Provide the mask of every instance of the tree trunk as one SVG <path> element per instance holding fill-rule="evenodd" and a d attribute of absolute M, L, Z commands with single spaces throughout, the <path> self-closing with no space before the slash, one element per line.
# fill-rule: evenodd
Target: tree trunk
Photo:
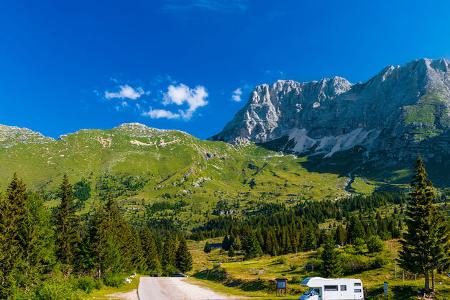
<path fill-rule="evenodd" d="M 425 293 L 428 293 L 430 288 L 429 281 L 429 272 L 428 270 L 424 272 L 425 288 Z"/>
<path fill-rule="evenodd" d="M 435 269 L 431 270 L 431 282 L 432 284 L 431 289 L 433 293 L 435 290 L 435 274 L 434 270 Z"/>

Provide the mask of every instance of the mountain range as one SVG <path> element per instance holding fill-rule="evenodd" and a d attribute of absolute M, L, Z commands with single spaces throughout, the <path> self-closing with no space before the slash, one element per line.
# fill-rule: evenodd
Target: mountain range
<path fill-rule="evenodd" d="M 274 150 L 314 157 L 317 164 L 329 164 L 348 154 L 358 161 L 346 170 L 376 165 L 379 169 L 410 164 L 419 155 L 432 164 L 447 164 L 450 152 L 450 62 L 446 59 L 419 59 L 400 66 L 388 66 L 375 76 L 365 82 L 353 84 L 341 77 L 326 78 L 318 81 L 300 82 L 289 80 L 279 80 L 272 84 L 261 84 L 253 90 L 247 103 L 224 128 L 221 132 L 210 139 L 237 144 L 253 142 Z"/>

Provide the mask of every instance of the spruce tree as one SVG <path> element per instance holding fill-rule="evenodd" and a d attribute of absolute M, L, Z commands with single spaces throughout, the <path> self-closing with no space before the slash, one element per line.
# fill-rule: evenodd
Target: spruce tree
<path fill-rule="evenodd" d="M 355 215 L 352 215 L 350 219 L 350 220 L 348 228 L 348 235 L 349 241 L 350 243 L 354 243 L 358 237 L 359 238 L 364 239 L 365 237 L 365 230 L 360 218 Z"/>
<path fill-rule="evenodd" d="M 17 289 L 22 288 L 29 289 L 31 285 L 36 285 L 41 280 L 44 273 L 49 272 L 54 261 L 54 249 L 53 232 L 51 228 L 49 211 L 45 207 L 42 200 L 35 194 L 28 195 L 24 184 L 15 174 L 8 188 L 6 197 L 0 198 L 0 287 L 0 298 L 5 299 L 14 298 L 13 294 Z"/>
<path fill-rule="evenodd" d="M 79 222 L 76 211 L 72 186 L 69 182 L 67 175 L 64 175 L 62 182 L 59 188 L 59 197 L 61 201 L 56 213 L 56 229 L 57 251 L 57 256 L 60 262 L 64 264 L 66 268 L 66 272 L 70 273 L 74 263 L 80 241 L 79 228 Z"/>
<path fill-rule="evenodd" d="M 341 224 L 339 224 L 336 229 L 336 231 L 335 238 L 337 243 L 342 246 L 346 243 L 347 239 L 347 232 L 343 225 Z"/>
<path fill-rule="evenodd" d="M 154 235 L 148 227 L 145 227 L 141 232 L 141 244 L 143 251 L 144 256 L 146 259 L 146 266 L 147 270 L 152 274 L 159 274 L 161 270 L 161 265 Z"/>
<path fill-rule="evenodd" d="M 188 271 L 192 270 L 192 257 L 188 249 L 186 241 L 183 237 L 179 243 L 179 245 L 176 254 L 176 266 L 180 271 L 184 273 Z"/>
<path fill-rule="evenodd" d="M 447 225 L 436 209 L 434 202 L 436 196 L 435 191 L 431 183 L 428 179 L 424 164 L 421 159 L 417 159 L 415 173 L 411 183 L 410 201 L 407 208 L 405 221 L 407 229 L 401 241 L 402 247 L 399 257 L 399 262 L 402 267 L 410 272 L 424 275 L 424 288 L 427 293 L 430 289 L 430 275 L 434 280 L 434 271 L 448 260 L 449 251 L 449 237 Z"/>
<path fill-rule="evenodd" d="M 255 232 L 251 231 L 246 237 L 244 242 L 245 258 L 245 259 L 249 259 L 257 257 L 263 254 L 262 253 L 261 247 L 256 236 Z"/>
<path fill-rule="evenodd" d="M 241 240 L 239 236 L 236 236 L 234 239 L 234 245 L 233 243 L 234 250 L 239 251 L 242 249 L 242 244 Z"/>
<path fill-rule="evenodd" d="M 228 254 L 229 257 L 233 257 L 235 256 L 235 252 L 234 247 L 232 244 L 229 249 L 227 254 Z"/>
<path fill-rule="evenodd" d="M 328 236 L 325 243 L 323 247 L 323 251 L 321 257 L 323 262 L 322 267 L 323 276 L 328 277 L 338 277 L 342 275 L 342 269 L 340 263 L 339 254 L 335 247 L 335 243 L 334 239 L 330 236 Z"/>
<path fill-rule="evenodd" d="M 21 273 L 21 268 L 24 258 L 24 243 L 23 239 L 24 229 L 22 225 L 25 221 L 27 216 L 26 205 L 27 200 L 26 187 L 24 183 L 14 174 L 13 178 L 8 187 L 6 197 L 0 199 L 0 288 L 0 298 L 5 299 L 10 298 L 19 283 L 17 281 L 17 275 Z"/>
<path fill-rule="evenodd" d="M 165 239 L 163 247 L 163 250 L 161 254 L 162 256 L 162 265 L 166 273 L 172 273 L 175 271 L 176 263 L 176 258 L 177 246 L 176 248 L 177 241 L 176 236 L 172 234 L 169 234 Z"/>

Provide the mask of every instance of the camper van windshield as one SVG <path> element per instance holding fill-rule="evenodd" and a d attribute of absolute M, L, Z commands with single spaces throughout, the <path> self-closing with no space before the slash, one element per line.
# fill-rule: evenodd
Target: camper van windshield
<path fill-rule="evenodd" d="M 312 289 L 311 289 L 307 291 L 306 291 L 304 295 L 310 296 L 319 295 L 319 290 L 315 288 L 314 288 Z"/>

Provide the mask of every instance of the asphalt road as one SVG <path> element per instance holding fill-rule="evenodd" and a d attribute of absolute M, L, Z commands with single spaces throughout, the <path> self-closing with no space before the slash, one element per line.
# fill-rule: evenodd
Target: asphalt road
<path fill-rule="evenodd" d="M 186 281 L 186 278 L 172 277 L 140 277 L 140 281 L 138 289 L 139 299 L 142 300 L 219 300 L 232 299 L 225 296 L 218 294 L 211 290 L 190 283 Z"/>

